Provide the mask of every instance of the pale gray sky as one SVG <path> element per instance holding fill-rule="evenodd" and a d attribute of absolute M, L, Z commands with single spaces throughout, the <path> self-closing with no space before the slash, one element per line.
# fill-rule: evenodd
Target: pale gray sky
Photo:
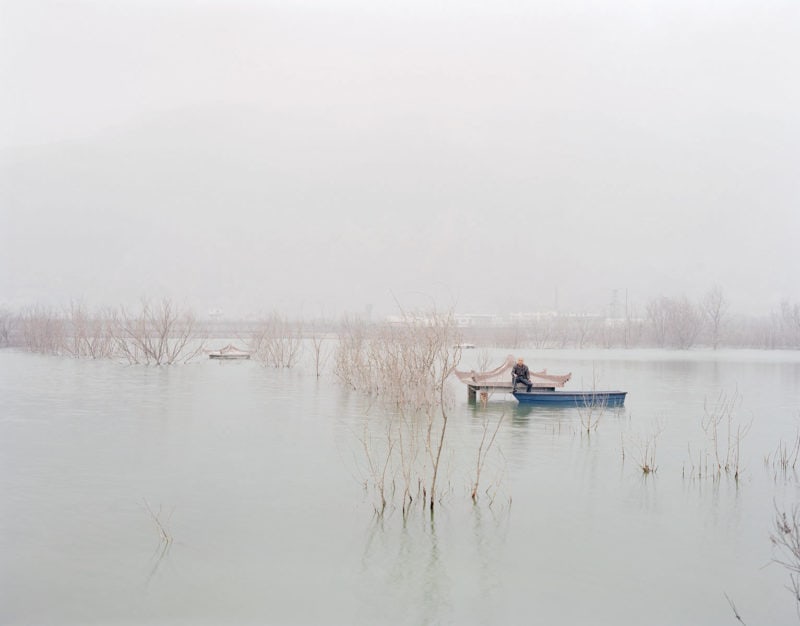
<path fill-rule="evenodd" d="M 0 0 L 0 305 L 61 304 L 75 297 L 100 306 L 167 294 L 202 311 L 218 307 L 233 315 L 275 310 L 308 315 L 365 309 L 392 313 L 394 296 L 409 307 L 432 300 L 463 312 L 509 312 L 552 307 L 556 288 L 562 309 L 602 310 L 617 288 L 639 306 L 655 295 L 700 295 L 719 284 L 738 311 L 766 313 L 783 299 L 800 301 L 800 3 L 794 1 L 529 2 L 326 2 Z"/>

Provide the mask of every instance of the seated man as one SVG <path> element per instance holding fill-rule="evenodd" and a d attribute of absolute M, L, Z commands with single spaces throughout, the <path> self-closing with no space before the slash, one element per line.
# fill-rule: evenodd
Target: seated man
<path fill-rule="evenodd" d="M 513 379 L 512 392 L 516 391 L 517 383 L 520 383 L 526 385 L 526 391 L 529 392 L 532 390 L 532 383 L 530 379 L 530 375 L 529 368 L 524 363 L 523 358 L 519 358 L 514 366 L 512 370 L 512 381 Z"/>

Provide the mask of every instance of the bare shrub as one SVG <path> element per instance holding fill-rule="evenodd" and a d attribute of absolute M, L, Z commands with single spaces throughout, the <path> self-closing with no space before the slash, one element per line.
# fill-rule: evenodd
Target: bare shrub
<path fill-rule="evenodd" d="M 319 378 L 322 370 L 326 365 L 330 352 L 325 347 L 327 335 L 318 324 L 312 322 L 310 332 L 310 338 L 314 363 L 315 376 Z"/>
<path fill-rule="evenodd" d="M 63 315 L 49 308 L 39 305 L 22 310 L 19 320 L 23 343 L 23 347 L 29 351 L 48 354 L 61 354 L 64 350 L 66 331 L 66 324 Z"/>
<path fill-rule="evenodd" d="M 482 347 L 477 350 L 477 359 L 476 368 L 478 372 L 484 372 L 489 370 L 491 366 L 492 362 L 492 352 L 486 347 Z"/>
<path fill-rule="evenodd" d="M 643 433 L 625 433 L 622 437 L 622 459 L 624 464 L 626 457 L 626 448 L 633 451 L 632 452 L 637 465 L 644 475 L 655 473 L 658 467 L 656 461 L 657 443 L 659 438 L 663 431 L 663 426 L 661 422 L 656 420 L 649 432 Z"/>
<path fill-rule="evenodd" d="M 205 338 L 191 312 L 180 310 L 167 298 L 154 305 L 143 299 L 140 310 L 136 313 L 130 313 L 122 308 L 117 312 L 112 312 L 109 324 L 116 355 L 133 364 L 171 365 L 181 362 L 185 363 L 201 353 L 205 345 Z"/>
<path fill-rule="evenodd" d="M 8 347 L 11 343 L 11 338 L 15 325 L 16 317 L 10 310 L 4 309 L 0 309 L 0 347 Z"/>
<path fill-rule="evenodd" d="M 704 401 L 704 415 L 701 424 L 712 446 L 713 462 L 712 470 L 717 478 L 723 473 L 732 475 L 737 481 L 740 475 L 740 457 L 741 441 L 749 431 L 751 423 L 744 425 L 735 422 L 734 413 L 741 400 L 741 396 L 736 392 L 730 395 L 722 390 L 713 405 Z"/>
<path fill-rule="evenodd" d="M 688 473 L 691 478 L 709 477 L 718 481 L 724 474 L 738 482 L 742 472 L 741 461 L 741 445 L 752 425 L 752 420 L 745 424 L 736 421 L 736 413 L 742 397 L 736 392 L 729 394 L 722 390 L 714 402 L 704 401 L 704 412 L 699 423 L 705 434 L 705 445 L 692 450 L 691 444 L 688 445 L 689 464 Z M 687 472 L 686 464 L 684 464 L 684 477 Z M 769 454 L 764 461 L 769 463 Z"/>
<path fill-rule="evenodd" d="M 674 300 L 671 310 L 670 321 L 671 325 L 672 345 L 679 349 L 687 349 L 692 347 L 695 343 L 702 327 L 702 320 L 701 315 L 698 309 L 687 297 L 683 296 L 682 298 Z"/>
<path fill-rule="evenodd" d="M 601 419 L 607 408 L 607 399 L 601 398 L 588 398 L 582 400 L 576 404 L 580 419 L 582 432 L 590 433 L 597 430 Z"/>
<path fill-rule="evenodd" d="M 708 328 L 710 343 L 715 351 L 720 344 L 721 334 L 727 321 L 727 314 L 729 305 L 720 286 L 715 286 L 705 294 L 701 302 L 700 307 Z"/>
<path fill-rule="evenodd" d="M 173 539 L 172 535 L 166 525 L 169 518 L 165 521 L 161 516 L 162 510 L 160 506 L 157 513 L 152 510 L 147 500 L 143 500 L 144 505 L 157 530 L 161 543 L 168 545 L 172 543 Z"/>
<path fill-rule="evenodd" d="M 363 434 L 360 440 L 362 445 L 371 483 L 377 492 L 379 503 L 375 508 L 375 512 L 379 515 L 383 515 L 387 505 L 387 481 L 388 473 L 391 469 L 392 460 L 395 443 L 393 430 L 390 426 L 385 433 L 385 441 L 376 444 L 367 422 L 365 422 Z"/>
<path fill-rule="evenodd" d="M 403 313 L 398 321 L 369 327 L 359 320 L 345 319 L 342 324 L 335 359 L 334 373 L 342 383 L 355 390 L 375 398 L 391 411 L 390 423 L 385 436 L 386 465 L 376 465 L 374 458 L 378 456 L 367 450 L 366 454 L 374 484 L 381 501 L 380 511 L 385 508 L 385 481 L 387 476 L 399 473 L 403 481 L 402 508 L 405 515 L 419 490 L 433 512 L 437 498 L 437 487 L 446 439 L 447 425 L 452 396 L 448 391 L 447 380 L 461 358 L 460 339 L 451 313 L 441 314 L 434 311 L 426 314 Z M 361 442 L 371 440 L 366 432 Z"/>
<path fill-rule="evenodd" d="M 644 474 L 649 474 L 657 470 L 656 458 L 657 440 L 661 433 L 661 428 L 641 440 L 637 447 L 638 449 L 638 465 Z"/>
<path fill-rule="evenodd" d="M 584 398 L 576 404 L 580 419 L 582 432 L 590 433 L 597 430 L 601 419 L 606 412 L 608 405 L 608 397 L 603 395 L 596 396 L 598 379 L 598 375 L 593 369 L 591 387 L 592 395 Z"/>
<path fill-rule="evenodd" d="M 725 598 L 727 600 L 736 620 L 740 622 L 743 626 L 747 626 L 746 625 L 737 608 L 733 600 L 729 597 L 727 593 L 724 593 Z"/>
<path fill-rule="evenodd" d="M 89 313 L 85 306 L 80 303 L 72 302 L 67 313 L 67 330 L 64 345 L 65 352 L 76 358 L 111 358 L 114 354 L 115 348 L 110 318 L 106 315 Z"/>
<path fill-rule="evenodd" d="M 765 466 L 772 469 L 774 473 L 774 479 L 777 481 L 779 474 L 784 478 L 788 478 L 790 473 L 795 474 L 800 458 L 800 429 L 798 429 L 792 442 L 788 445 L 782 438 L 775 451 L 765 456 L 764 461 Z"/>
<path fill-rule="evenodd" d="M 646 308 L 646 313 L 652 335 L 657 346 L 662 347 L 670 346 L 680 349 L 688 349 L 694 345 L 702 326 L 702 318 L 698 308 L 684 295 L 683 297 L 677 298 L 661 297 L 650 301 Z"/>
<path fill-rule="evenodd" d="M 484 419 L 482 427 L 482 437 L 478 448 L 474 482 L 472 487 L 471 496 L 473 502 L 477 502 L 478 496 L 477 496 L 482 473 L 489 454 L 505 416 L 503 412 L 492 430 L 490 430 L 490 424 L 488 414 Z"/>
<path fill-rule="evenodd" d="M 667 340 L 669 325 L 669 320 L 670 300 L 665 297 L 652 300 L 648 303 L 646 309 L 646 313 L 652 335 L 658 347 L 665 347 Z"/>
<path fill-rule="evenodd" d="M 795 599 L 796 608 L 800 617 L 800 513 L 796 505 L 788 515 L 786 511 L 780 511 L 776 505 L 772 532 L 770 534 L 770 540 L 777 554 L 772 561 L 782 566 L 788 571 L 790 583 L 787 587 Z"/>
<path fill-rule="evenodd" d="M 276 368 L 291 368 L 296 365 L 301 353 L 302 345 L 302 322 L 291 322 L 288 318 L 276 313 L 272 313 L 265 319 L 261 321 L 251 335 L 250 346 L 255 358 L 265 365 Z"/>
<path fill-rule="evenodd" d="M 800 303 L 793 303 L 785 300 L 780 303 L 779 324 L 780 341 L 783 346 L 793 348 L 800 348 Z"/>
<path fill-rule="evenodd" d="M 366 323 L 359 318 L 344 317 L 341 322 L 338 338 L 338 343 L 335 355 L 334 373 L 341 383 L 350 388 L 365 393 L 371 393 L 370 382 L 371 372 L 367 361 L 368 357 L 370 336 Z"/>

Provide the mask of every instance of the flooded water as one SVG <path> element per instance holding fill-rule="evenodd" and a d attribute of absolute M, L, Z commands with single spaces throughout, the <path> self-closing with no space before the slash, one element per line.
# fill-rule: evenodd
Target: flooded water
<path fill-rule="evenodd" d="M 789 509 L 800 501 L 797 478 L 764 461 L 782 443 L 793 444 L 800 421 L 800 353 L 767 352 L 693 353 L 641 351 L 524 352 L 531 368 L 574 373 L 569 387 L 619 388 L 629 391 L 624 410 L 602 412 L 595 431 L 583 433 L 579 410 L 521 407 L 509 396 L 492 397 L 487 407 L 468 405 L 466 390 L 459 386 L 450 421 L 443 496 L 434 519 L 418 508 L 406 521 L 395 507 L 376 519 L 373 494 L 364 488 L 364 459 L 358 439 L 364 419 L 381 420 L 380 410 L 339 387 L 329 375 L 316 380 L 312 367 L 286 371 L 266 369 L 253 362 L 202 362 L 173 368 L 133 367 L 113 363 L 32 355 L 0 350 L 0 624 L 704 624 L 736 624 L 726 593 L 748 625 L 797 623 L 787 570 L 774 563 L 770 538 L 776 508 Z M 700 422 L 719 396 L 737 399 L 729 413 L 732 426 L 750 427 L 740 445 L 740 478 L 704 475 L 713 447 Z M 481 497 L 474 506 L 469 495 L 483 422 L 504 419 L 484 470 Z M 477 366 L 478 351 L 466 351 L 463 369 Z M 644 459 L 658 469 L 647 475 L 641 469 Z M 501 362 L 507 351 L 492 353 L 493 366 Z M 162 542 L 157 520 L 173 540 Z"/>

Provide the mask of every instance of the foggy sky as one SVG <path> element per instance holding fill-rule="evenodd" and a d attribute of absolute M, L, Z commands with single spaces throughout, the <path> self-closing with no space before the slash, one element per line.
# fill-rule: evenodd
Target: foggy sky
<path fill-rule="evenodd" d="M 203 312 L 218 308 L 233 316 L 277 310 L 306 316 L 372 309 L 378 314 L 431 303 L 465 312 L 505 312 L 544 309 L 603 311 L 615 289 L 636 308 L 658 295 L 697 297 L 719 285 L 737 312 L 766 313 L 784 299 L 800 301 L 800 2 L 553 2 L 306 2 L 0 0 L 0 306 L 16 307 L 39 302 L 60 306 L 75 297 L 97 307 L 168 295 Z"/>

